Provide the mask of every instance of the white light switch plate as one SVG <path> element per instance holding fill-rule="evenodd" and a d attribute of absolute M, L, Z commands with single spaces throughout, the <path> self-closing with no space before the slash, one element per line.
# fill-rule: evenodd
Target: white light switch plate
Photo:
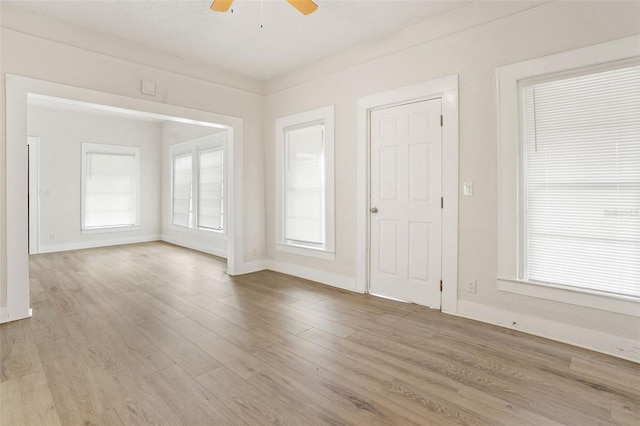
<path fill-rule="evenodd" d="M 472 196 L 473 194 L 473 183 L 471 182 L 464 182 L 463 188 L 463 192 L 465 196 Z"/>

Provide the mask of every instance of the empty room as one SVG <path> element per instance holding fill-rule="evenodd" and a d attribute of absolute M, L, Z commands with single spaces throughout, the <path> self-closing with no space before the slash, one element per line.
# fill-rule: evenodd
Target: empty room
<path fill-rule="evenodd" d="M 507 425 L 640 425 L 640 3 L 636 1 L 282 0 L 0 0 L 0 425 Z"/>

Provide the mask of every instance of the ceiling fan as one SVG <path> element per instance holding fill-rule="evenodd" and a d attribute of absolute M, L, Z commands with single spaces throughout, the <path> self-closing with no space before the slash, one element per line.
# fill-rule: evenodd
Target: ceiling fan
<path fill-rule="evenodd" d="M 303 14 L 308 15 L 314 12 L 318 7 L 313 1 L 309 0 L 285 0 Z M 233 1 L 234 0 L 214 0 L 210 8 L 211 10 L 219 12 L 224 12 L 228 11 Z"/>

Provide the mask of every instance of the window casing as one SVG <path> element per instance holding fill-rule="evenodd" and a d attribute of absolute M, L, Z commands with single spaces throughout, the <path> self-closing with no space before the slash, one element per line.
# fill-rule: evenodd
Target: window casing
<path fill-rule="evenodd" d="M 640 37 L 636 36 L 499 68 L 497 72 L 499 135 L 499 270 L 497 286 L 499 290 L 636 316 L 640 316 L 640 215 L 637 209 L 640 203 L 640 136 L 638 84 L 638 45 Z"/>
<path fill-rule="evenodd" d="M 276 132 L 277 154 L 276 166 L 277 172 L 277 250 L 331 260 L 334 260 L 334 223 L 333 106 L 282 118 L 276 121 Z"/>
<path fill-rule="evenodd" d="M 88 233 L 122 231 L 139 229 L 140 221 L 140 148 L 128 146 L 86 143 L 82 143 L 82 233 Z"/>
<path fill-rule="evenodd" d="M 172 169 L 171 192 L 171 224 L 178 229 L 189 229 L 197 231 L 211 231 L 224 234 L 226 219 L 225 186 L 226 132 L 215 134 L 174 145 L 170 147 Z"/>

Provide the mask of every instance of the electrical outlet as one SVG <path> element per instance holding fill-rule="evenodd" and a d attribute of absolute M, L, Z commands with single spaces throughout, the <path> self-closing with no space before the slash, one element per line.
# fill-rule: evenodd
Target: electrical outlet
<path fill-rule="evenodd" d="M 54 233 L 50 233 L 49 236 L 49 240 L 51 240 L 52 241 L 56 239 L 56 235 Z"/>
<path fill-rule="evenodd" d="M 256 258 L 257 256 L 257 251 L 254 247 L 251 252 L 251 254 L 252 258 Z"/>
<path fill-rule="evenodd" d="M 465 292 L 475 294 L 476 292 L 476 287 L 477 281 L 475 280 L 469 280 L 466 287 Z"/>

